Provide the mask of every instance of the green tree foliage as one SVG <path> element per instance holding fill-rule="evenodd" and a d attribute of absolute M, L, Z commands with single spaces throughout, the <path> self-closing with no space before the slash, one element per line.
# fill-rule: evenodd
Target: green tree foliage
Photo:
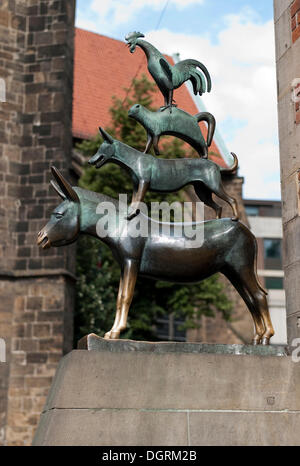
<path fill-rule="evenodd" d="M 201 315 L 214 316 L 217 308 L 222 313 L 225 319 L 230 319 L 231 305 L 216 275 L 202 282 L 192 285 L 181 285 L 149 280 L 145 278 L 138 278 L 134 297 L 128 321 L 128 329 L 122 334 L 123 338 L 155 340 L 155 322 L 158 317 L 171 312 L 185 320 L 185 327 L 195 327 Z M 120 275 L 119 266 L 115 262 L 109 249 L 97 239 L 83 236 L 78 241 L 77 266 L 78 275 L 75 323 L 75 341 L 88 332 L 94 332 L 101 336 L 111 328 L 115 313 L 116 299 Z M 144 76 L 139 80 L 135 80 L 124 102 L 114 96 L 110 112 L 113 124 L 111 128 L 105 128 L 108 133 L 140 151 L 144 150 L 146 139 L 145 129 L 127 115 L 128 109 L 137 102 L 152 110 L 152 101 L 154 86 Z M 107 164 L 99 170 L 86 165 L 79 186 L 117 198 L 120 193 L 127 193 L 130 200 L 132 191 L 132 183 L 125 171 L 115 164 Z M 166 158 L 184 157 L 186 150 L 181 141 L 175 138 L 165 138 L 165 144 L 161 143 L 161 151 Z M 99 134 L 95 139 L 81 142 L 76 148 L 88 157 L 95 154 L 102 140 Z M 175 202 L 184 200 L 180 192 L 162 196 L 148 192 L 144 202 L 159 201 Z M 192 150 L 189 156 L 193 156 Z"/>

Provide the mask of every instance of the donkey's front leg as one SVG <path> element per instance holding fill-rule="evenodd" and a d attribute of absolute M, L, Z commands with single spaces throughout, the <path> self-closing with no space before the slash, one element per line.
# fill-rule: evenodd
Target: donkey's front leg
<path fill-rule="evenodd" d="M 127 325 L 127 319 L 128 313 L 132 300 L 134 292 L 139 267 L 137 262 L 131 259 L 127 259 L 125 263 L 123 278 L 121 298 L 120 318 L 118 323 L 116 327 L 111 330 L 110 337 L 112 339 L 118 339 L 121 331 L 125 330 Z"/>
<path fill-rule="evenodd" d="M 130 205 L 128 209 L 128 212 L 127 219 L 130 220 L 139 214 L 140 210 L 139 209 L 139 203 L 142 202 L 148 189 L 150 182 L 142 179 L 139 182 L 138 188 L 136 192 L 133 197 L 132 203 Z"/>
<path fill-rule="evenodd" d="M 110 339 L 111 337 L 111 333 L 117 330 L 120 319 L 121 313 L 121 304 L 123 281 L 123 271 L 121 271 L 121 275 L 120 280 L 118 293 L 117 300 L 116 309 L 116 313 L 114 323 L 110 331 L 106 333 L 105 334 L 104 338 L 106 339 Z"/>

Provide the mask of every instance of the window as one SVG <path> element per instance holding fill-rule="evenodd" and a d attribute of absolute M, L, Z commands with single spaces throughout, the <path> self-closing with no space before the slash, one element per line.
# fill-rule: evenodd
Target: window
<path fill-rule="evenodd" d="M 245 206 L 245 209 L 247 216 L 258 216 L 259 214 L 259 207 L 257 206 L 252 206 L 248 205 L 250 206 Z"/>
<path fill-rule="evenodd" d="M 177 317 L 175 318 L 173 313 L 170 314 L 165 316 L 161 318 L 157 319 L 156 326 L 156 334 L 158 339 L 164 341 L 186 341 L 186 330 L 180 328 L 184 324 L 184 320 Z"/>
<path fill-rule="evenodd" d="M 282 240 L 280 239 L 264 239 L 264 263 L 265 269 L 273 269 L 278 270 L 282 269 L 282 250 L 281 252 L 282 244 Z"/>
<path fill-rule="evenodd" d="M 269 290 L 283 289 L 283 277 L 265 277 L 265 287 Z"/>

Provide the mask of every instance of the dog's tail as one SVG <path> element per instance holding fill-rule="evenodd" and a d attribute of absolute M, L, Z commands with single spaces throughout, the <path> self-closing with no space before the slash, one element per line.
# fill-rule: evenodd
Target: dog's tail
<path fill-rule="evenodd" d="M 206 121 L 208 125 L 207 140 L 206 142 L 208 147 L 211 145 L 213 138 L 215 130 L 216 125 L 216 121 L 214 117 L 211 113 L 207 112 L 202 112 L 195 115 L 196 118 L 198 123 L 201 121 Z"/>
<path fill-rule="evenodd" d="M 233 173 L 238 167 L 238 159 L 236 155 L 232 151 L 231 153 L 232 157 L 234 158 L 234 162 L 232 166 L 226 168 L 220 167 L 221 172 L 228 173 Z"/>

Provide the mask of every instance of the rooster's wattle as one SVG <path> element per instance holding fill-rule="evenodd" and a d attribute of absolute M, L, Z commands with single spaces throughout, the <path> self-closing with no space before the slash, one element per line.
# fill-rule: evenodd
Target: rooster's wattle
<path fill-rule="evenodd" d="M 185 81 L 190 80 L 192 83 L 195 96 L 199 93 L 200 97 L 204 92 L 211 92 L 211 80 L 210 75 L 206 67 L 199 61 L 191 59 L 187 59 L 179 62 L 172 67 L 160 52 L 151 44 L 141 38 L 145 36 L 139 32 L 130 32 L 125 38 L 128 44 L 131 54 L 135 51 L 136 46 L 138 46 L 145 52 L 148 63 L 148 69 L 151 75 L 156 82 L 160 90 L 164 97 L 165 104 L 165 108 L 172 107 L 174 89 L 179 88 Z"/>

